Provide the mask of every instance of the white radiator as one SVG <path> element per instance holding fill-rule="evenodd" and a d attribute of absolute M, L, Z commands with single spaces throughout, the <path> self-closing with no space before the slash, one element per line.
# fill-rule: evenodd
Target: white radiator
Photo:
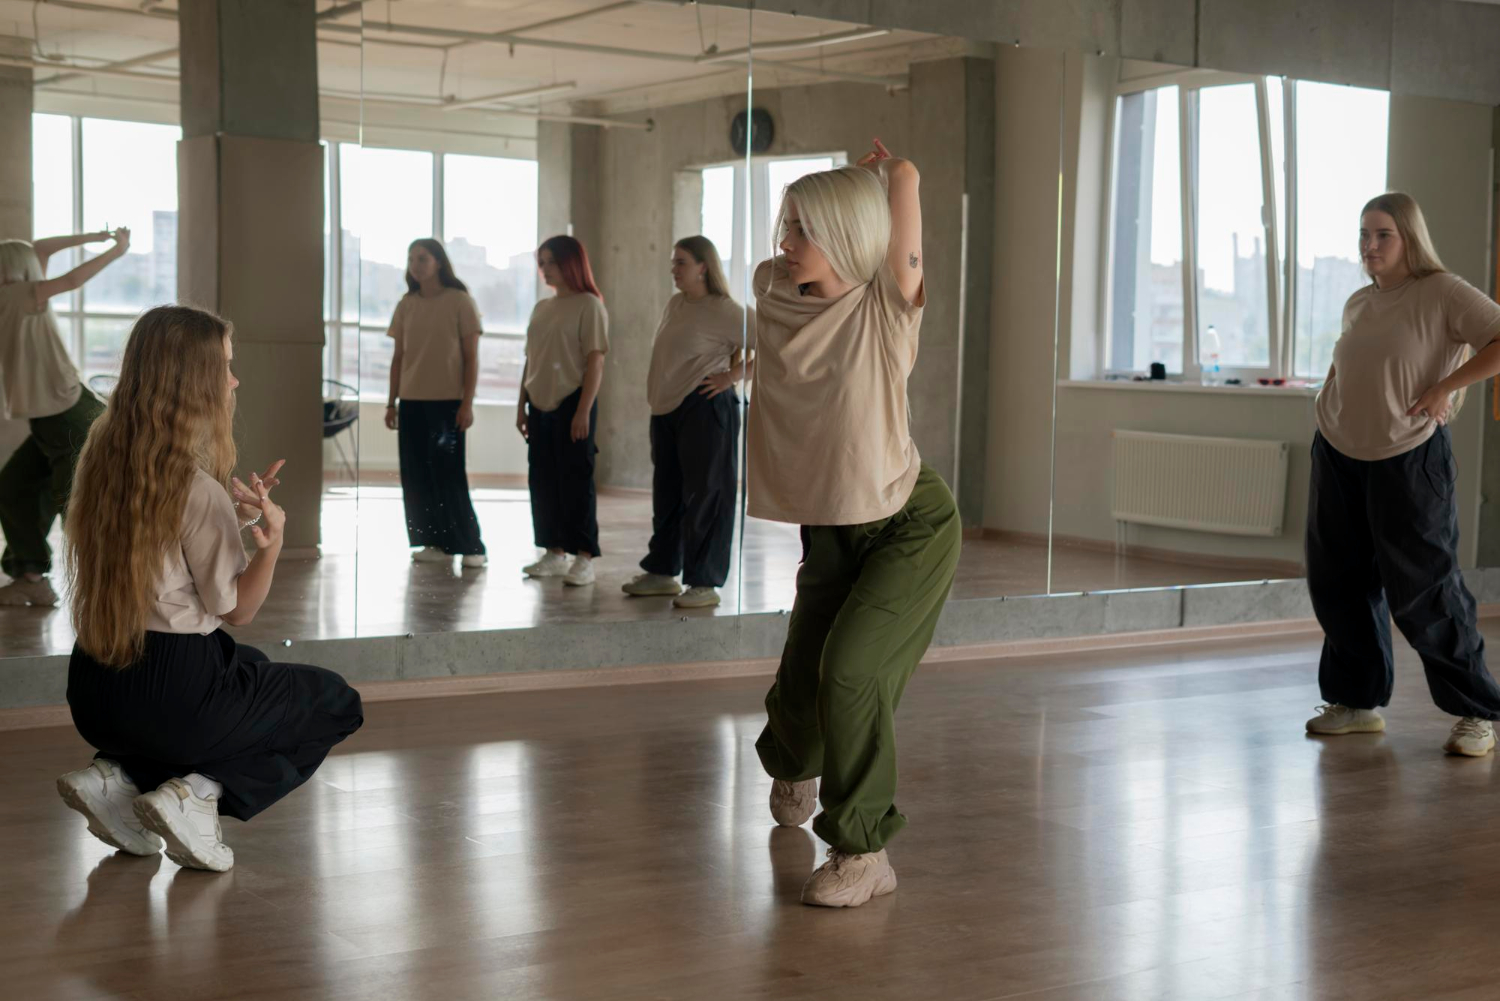
<path fill-rule="evenodd" d="M 1135 523 L 1233 535 L 1276 536 L 1282 533 L 1288 468 L 1288 444 L 1284 442 L 1161 434 L 1117 430 L 1113 431 L 1113 518 L 1119 523 Z"/>

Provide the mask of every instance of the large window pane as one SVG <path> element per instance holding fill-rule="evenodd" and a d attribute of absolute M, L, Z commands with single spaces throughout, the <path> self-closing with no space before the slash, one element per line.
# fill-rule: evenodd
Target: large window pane
<path fill-rule="evenodd" d="M 344 198 L 344 227 L 357 243 L 359 320 L 364 324 L 386 326 L 398 300 L 407 291 L 404 279 L 407 249 L 412 240 L 433 235 L 432 153 L 360 147 L 345 144 L 341 152 L 341 166 L 346 168 L 341 182 Z M 371 371 L 366 363 L 361 371 Z"/>
<path fill-rule="evenodd" d="M 1171 374 L 1182 372 L 1184 307 L 1183 293 L 1179 92 L 1174 86 L 1122 96 L 1118 103 L 1110 335 L 1109 370 L 1145 372 L 1152 362 L 1161 362 Z"/>
<path fill-rule="evenodd" d="M 71 234 L 75 227 L 73 209 L 74 172 L 72 119 L 67 116 L 33 113 L 33 239 Z M 70 269 L 77 261 L 77 250 L 70 250 L 56 255 L 48 263 L 48 277 L 54 277 Z"/>
<path fill-rule="evenodd" d="M 93 376 L 117 376 L 123 356 L 124 346 L 134 322 L 134 317 L 107 318 L 89 317 L 84 320 L 84 353 L 80 367 L 83 377 L 86 382 Z M 94 385 L 96 389 L 108 388 L 104 383 Z"/>
<path fill-rule="evenodd" d="M 538 242 L 537 221 L 538 168 L 535 161 L 451 154 L 444 157 L 444 243 L 457 275 L 468 286 L 477 303 L 486 332 L 524 334 L 537 293 L 537 270 L 534 257 Z"/>
<path fill-rule="evenodd" d="M 82 123 L 82 175 L 83 228 L 87 231 L 128 226 L 132 231 L 130 253 L 101 271 L 83 290 L 86 311 L 135 313 L 152 305 L 175 301 L 177 264 L 177 183 L 176 146 L 182 131 L 175 126 L 85 118 Z"/>
<path fill-rule="evenodd" d="M 735 275 L 734 204 L 735 168 L 731 165 L 703 169 L 702 181 L 701 234 L 714 243 L 719 251 L 726 275 Z M 736 298 L 740 297 L 742 290 L 737 288 L 730 291 Z"/>
<path fill-rule="evenodd" d="M 767 232 L 774 243 L 780 238 L 775 229 L 775 223 L 781 207 L 782 196 L 786 187 L 806 174 L 833 169 L 834 163 L 832 156 L 771 160 L 766 163 L 767 177 L 767 196 L 764 208 Z"/>
<path fill-rule="evenodd" d="M 497 335 L 487 334 L 481 338 L 479 348 L 479 378 L 475 399 L 499 403 L 513 404 L 517 402 L 525 349 L 525 336 Z"/>
<path fill-rule="evenodd" d="M 1369 198 L 1385 191 L 1389 95 L 1382 91 L 1297 81 L 1295 99 L 1297 162 L 1297 286 L 1293 367 L 1297 376 L 1322 377 L 1331 363 L 1333 345 L 1341 333 L 1343 306 L 1349 295 L 1368 281 L 1360 263 L 1357 234 L 1360 209 Z"/>
<path fill-rule="evenodd" d="M 1259 127 L 1254 84 L 1208 87 L 1197 92 L 1196 183 L 1197 324 L 1201 335 L 1214 326 L 1220 342 L 1220 365 L 1230 368 L 1267 368 L 1270 363 L 1266 256 Z"/>

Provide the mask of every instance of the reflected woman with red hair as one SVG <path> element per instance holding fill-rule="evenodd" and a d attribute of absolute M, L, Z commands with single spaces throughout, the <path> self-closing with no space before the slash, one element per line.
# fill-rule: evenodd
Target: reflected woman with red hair
<path fill-rule="evenodd" d="M 594 476 L 598 394 L 601 386 L 608 343 L 608 317 L 583 244 L 566 234 L 544 240 L 537 253 L 541 277 L 555 294 L 536 303 L 527 330 L 526 357 L 518 403 L 517 428 L 528 443 L 529 483 L 536 546 L 544 551 L 539 560 L 523 569 L 532 578 L 562 577 L 568 586 L 586 586 L 595 582 L 593 560 L 600 555 Z"/>

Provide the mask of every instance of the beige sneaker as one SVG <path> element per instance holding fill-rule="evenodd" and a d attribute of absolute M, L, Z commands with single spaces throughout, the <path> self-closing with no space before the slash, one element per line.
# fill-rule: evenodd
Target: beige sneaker
<path fill-rule="evenodd" d="M 57 788 L 66 805 L 86 818 L 89 832 L 106 844 L 132 855 L 148 856 L 160 853 L 162 846 L 161 839 L 145 829 L 134 813 L 133 804 L 140 792 L 118 763 L 97 757 L 87 768 L 65 774 L 57 779 Z"/>
<path fill-rule="evenodd" d="M 806 823 L 816 809 L 818 797 L 818 785 L 815 779 L 796 782 L 778 780 L 773 780 L 769 801 L 771 813 L 778 825 L 786 827 L 799 827 Z"/>
<path fill-rule="evenodd" d="M 570 568 L 563 578 L 564 584 L 571 587 L 582 587 L 594 584 L 596 579 L 593 559 L 579 555 L 575 558 Z"/>
<path fill-rule="evenodd" d="M 229 870 L 234 865 L 234 852 L 223 843 L 217 797 L 206 799 L 197 796 L 188 782 L 179 778 L 172 778 L 152 792 L 141 795 L 134 801 L 134 811 L 145 828 L 165 840 L 167 857 L 180 866 L 221 872 Z"/>
<path fill-rule="evenodd" d="M 538 579 L 564 576 L 568 571 L 568 561 L 565 555 L 547 552 L 537 561 L 523 568 L 523 573 L 529 577 Z"/>
<path fill-rule="evenodd" d="M 54 607 L 58 604 L 59 598 L 46 576 L 34 581 L 21 577 L 0 588 L 0 606 L 21 606 Z"/>
<path fill-rule="evenodd" d="M 676 596 L 682 593 L 682 587 L 674 577 L 651 573 L 641 573 L 622 586 L 622 592 L 632 596 Z"/>
<path fill-rule="evenodd" d="M 720 594 L 716 588 L 705 586 L 694 586 L 674 599 L 673 603 L 676 607 L 688 609 L 718 607 L 721 602 Z"/>
<path fill-rule="evenodd" d="M 1483 757 L 1495 748 L 1496 742 L 1492 721 L 1471 717 L 1464 717 L 1454 725 L 1444 746 L 1445 753 L 1474 757 Z"/>
<path fill-rule="evenodd" d="M 1385 720 L 1376 709 L 1355 709 L 1336 704 L 1327 704 L 1318 707 L 1319 715 L 1307 721 L 1306 728 L 1308 733 L 1322 735 L 1341 735 L 1353 733 L 1373 733 L 1382 732 L 1385 728 Z"/>
<path fill-rule="evenodd" d="M 804 904 L 827 907 L 854 907 L 862 905 L 873 897 L 893 893 L 897 885 L 896 877 L 884 849 L 874 853 L 850 854 L 831 847 L 827 852 L 828 860 L 814 872 L 803 887 L 801 899 Z"/>

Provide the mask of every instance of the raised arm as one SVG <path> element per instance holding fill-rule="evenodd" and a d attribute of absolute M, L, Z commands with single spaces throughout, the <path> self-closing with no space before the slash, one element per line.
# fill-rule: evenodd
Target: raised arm
<path fill-rule="evenodd" d="M 110 264 L 127 253 L 130 245 L 130 231 L 125 228 L 115 230 L 111 237 L 115 242 L 112 247 L 57 278 L 36 282 L 37 308 L 43 307 L 50 298 L 79 288 Z"/>
<path fill-rule="evenodd" d="M 108 231 L 96 232 L 38 239 L 33 242 L 33 247 L 40 261 L 44 272 L 50 257 L 59 252 L 89 243 L 100 242 L 110 239 L 112 234 Z"/>
<path fill-rule="evenodd" d="M 914 302 L 921 290 L 923 277 L 922 222 L 919 192 L 920 174 L 911 161 L 893 156 L 880 140 L 875 139 L 875 148 L 859 160 L 858 165 L 878 172 L 887 188 L 892 223 L 887 262 L 907 302 Z"/>

